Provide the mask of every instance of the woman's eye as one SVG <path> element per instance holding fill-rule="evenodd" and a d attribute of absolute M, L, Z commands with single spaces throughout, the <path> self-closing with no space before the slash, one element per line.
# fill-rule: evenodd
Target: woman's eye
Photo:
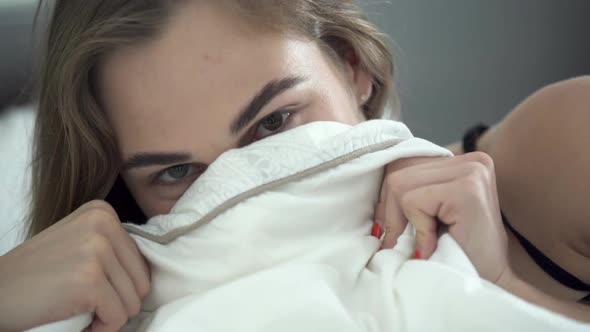
<path fill-rule="evenodd" d="M 273 135 L 281 131 L 285 126 L 292 112 L 282 111 L 278 111 L 269 115 L 260 121 L 256 127 L 252 137 L 254 141 L 260 140 Z"/>
<path fill-rule="evenodd" d="M 168 168 L 161 172 L 158 177 L 157 181 L 162 184 L 174 184 L 180 182 L 186 178 L 193 176 L 197 173 L 196 167 L 188 164 L 182 164 L 184 165 L 179 165 Z"/>

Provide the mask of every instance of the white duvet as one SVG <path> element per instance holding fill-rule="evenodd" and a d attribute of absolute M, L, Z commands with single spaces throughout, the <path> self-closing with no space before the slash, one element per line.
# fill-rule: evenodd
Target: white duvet
<path fill-rule="evenodd" d="M 424 140 L 414 138 L 402 123 L 375 119 L 355 126 L 326 122 L 308 124 L 223 155 L 194 183 L 169 214 L 153 218 L 144 226 L 126 225 L 151 266 L 153 289 L 143 305 L 143 313 L 126 325 L 125 330 L 152 331 L 518 331 L 589 331 L 590 327 L 530 304 L 479 278 L 473 266 L 453 239 L 444 233 L 433 257 L 427 261 L 410 260 L 414 245 L 412 229 L 408 228 L 394 249 L 378 251 L 381 242 L 369 235 L 372 217 L 382 181 L 383 166 L 396 159 L 413 156 L 450 156 L 448 151 Z M 39 328 L 44 331 L 81 330 L 91 319 L 91 315 L 82 315 L 71 320 Z"/>

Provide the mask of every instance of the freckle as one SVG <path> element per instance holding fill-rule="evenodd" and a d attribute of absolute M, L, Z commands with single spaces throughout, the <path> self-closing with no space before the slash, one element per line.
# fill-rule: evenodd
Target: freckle
<path fill-rule="evenodd" d="M 202 57 L 204 61 L 211 62 L 219 62 L 221 61 L 221 57 L 216 57 L 210 54 L 206 53 L 202 56 Z"/>

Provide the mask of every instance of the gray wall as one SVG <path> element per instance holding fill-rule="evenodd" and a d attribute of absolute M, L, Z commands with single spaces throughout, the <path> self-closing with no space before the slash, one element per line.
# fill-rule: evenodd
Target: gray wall
<path fill-rule="evenodd" d="M 444 144 L 459 139 L 466 128 L 480 121 L 491 124 L 497 122 L 522 99 L 543 85 L 569 77 L 590 73 L 590 1 L 584 0 L 393 0 L 385 1 L 363 0 L 364 5 L 373 19 L 392 36 L 396 48 L 403 121 L 419 136 Z"/>
<path fill-rule="evenodd" d="M 36 2 L 32 0 L 0 0 L 0 111 L 5 107 L 20 103 L 27 101 L 28 93 L 32 84 L 31 65 L 32 55 L 31 57 L 32 33 Z"/>

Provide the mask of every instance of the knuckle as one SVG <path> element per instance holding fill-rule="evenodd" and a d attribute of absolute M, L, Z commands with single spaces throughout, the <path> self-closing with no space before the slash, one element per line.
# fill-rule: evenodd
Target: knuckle
<path fill-rule="evenodd" d="M 410 219 L 410 215 L 414 215 L 420 211 L 422 196 L 416 191 L 412 191 L 403 195 L 400 200 L 400 204 L 401 212 L 405 215 Z M 425 192 L 430 193 L 432 192 L 431 188 L 424 188 Z M 410 220 L 411 224 L 413 222 Z"/>
<path fill-rule="evenodd" d="M 451 199 L 445 204 L 440 209 L 438 217 L 442 220 L 446 221 L 450 223 L 455 223 L 457 219 L 456 217 L 458 212 L 456 200 Z"/>
<path fill-rule="evenodd" d="M 116 316 L 113 317 L 113 321 L 112 323 L 115 327 L 116 325 L 117 330 L 123 326 L 127 322 L 128 318 L 126 314 L 122 312 L 118 312 Z"/>
<path fill-rule="evenodd" d="M 475 178 L 479 178 L 484 175 L 488 174 L 488 169 L 482 164 L 478 162 L 470 162 L 467 164 L 469 168 L 469 172 L 468 175 L 473 177 Z"/>
<path fill-rule="evenodd" d="M 447 157 L 406 157 L 397 160 L 393 162 L 388 165 L 388 172 L 394 172 L 422 164 L 427 163 L 433 162 L 439 160 L 443 160 Z"/>
<path fill-rule="evenodd" d="M 476 197 L 480 195 L 481 194 L 483 182 L 480 176 L 476 175 L 472 175 L 465 177 L 463 180 L 462 186 L 464 193 L 470 197 Z"/>
<path fill-rule="evenodd" d="M 486 169 L 491 170 L 494 168 L 494 162 L 492 158 L 487 154 L 486 153 L 477 151 L 477 152 L 470 153 L 469 156 L 471 160 L 485 166 Z"/>
<path fill-rule="evenodd" d="M 398 197 L 402 195 L 403 193 L 407 191 L 406 188 L 408 187 L 407 182 L 408 177 L 404 175 L 402 171 L 399 171 L 394 173 L 390 174 L 387 180 L 387 190 L 393 194 Z"/>
<path fill-rule="evenodd" d="M 470 162 L 471 171 L 468 176 L 473 183 L 472 184 L 480 187 L 486 184 L 494 182 L 494 171 L 487 166 L 479 162 Z"/>
<path fill-rule="evenodd" d="M 101 201 L 93 201 L 91 206 L 87 209 L 87 212 L 92 216 L 100 217 L 101 218 L 110 220 L 114 220 L 118 219 L 117 213 L 116 212 L 108 203 Z"/>
<path fill-rule="evenodd" d="M 400 202 L 402 209 L 406 209 L 411 206 L 413 205 L 414 201 L 414 195 L 413 195 L 410 193 L 404 195 L 400 198 Z"/>
<path fill-rule="evenodd" d="M 433 223 L 432 225 L 424 225 L 427 227 L 420 228 L 416 228 L 416 234 L 417 240 L 428 240 L 436 236 L 435 234 L 436 230 L 436 224 Z"/>
<path fill-rule="evenodd" d="M 102 266 L 96 261 L 90 260 L 81 267 L 76 275 L 77 277 L 77 283 L 86 290 L 92 290 L 98 288 L 102 281 Z M 91 296 L 94 294 L 90 291 L 88 295 Z"/>
<path fill-rule="evenodd" d="M 88 248 L 92 256 L 99 257 L 103 257 L 109 253 L 112 250 L 110 242 L 102 236 L 98 235 L 93 235 L 87 242 Z"/>
<path fill-rule="evenodd" d="M 100 209 L 92 209 L 87 212 L 86 220 L 85 221 L 92 230 L 96 232 L 107 234 L 113 234 L 121 229 L 121 226 L 117 218 L 107 211 Z"/>
<path fill-rule="evenodd" d="M 97 293 L 91 290 L 84 289 L 80 292 L 81 296 L 77 300 L 75 305 L 79 313 L 94 312 L 96 308 L 97 298 Z"/>
<path fill-rule="evenodd" d="M 139 314 L 141 308 L 141 304 L 140 301 L 134 301 L 130 306 L 128 310 L 128 316 L 131 317 L 135 316 Z"/>
<path fill-rule="evenodd" d="M 99 210 L 112 215 L 116 215 L 116 213 L 113 207 L 108 203 L 102 200 L 94 200 L 85 204 L 88 209 L 91 210 Z"/>
<path fill-rule="evenodd" d="M 144 299 L 149 294 L 151 286 L 150 282 L 149 277 L 145 277 L 147 278 L 141 280 L 138 285 L 137 287 L 137 291 L 140 298 L 140 299 Z"/>

